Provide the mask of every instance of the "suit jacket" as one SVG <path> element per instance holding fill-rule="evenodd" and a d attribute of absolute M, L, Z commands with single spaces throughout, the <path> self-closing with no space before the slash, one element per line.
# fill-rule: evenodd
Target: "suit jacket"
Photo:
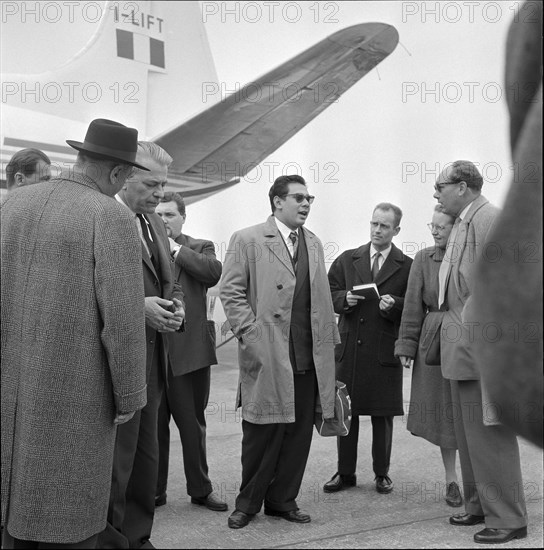
<path fill-rule="evenodd" d="M 476 263 L 483 254 L 491 255 L 497 252 L 486 245 L 486 238 L 499 212 L 498 208 L 490 204 L 484 196 L 480 195 L 472 203 L 465 217 L 460 223 L 453 251 L 451 269 L 446 288 L 446 297 L 448 310 L 443 317 L 441 335 L 441 365 L 444 378 L 456 380 L 475 380 L 480 378 L 477 366 L 471 355 L 470 344 L 473 339 L 473 332 L 464 321 L 464 311 L 466 303 L 473 291 L 475 282 Z"/>
<path fill-rule="evenodd" d="M 170 300 L 175 297 L 184 303 L 184 294 L 180 284 L 174 281 L 172 266 L 173 261 L 171 257 L 168 237 L 162 219 L 156 214 L 145 214 L 149 224 L 153 240 L 156 244 L 159 252 L 160 278 L 156 271 L 152 261 L 143 243 L 141 243 L 141 252 L 143 271 L 144 291 L 146 297 L 157 296 Z M 146 363 L 147 381 L 149 382 L 154 352 L 157 339 L 157 331 L 146 323 Z M 163 347 L 161 357 L 162 363 L 161 367 L 166 377 L 167 373 L 168 342 L 167 338 L 160 337 Z"/>
<path fill-rule="evenodd" d="M 354 307 L 347 307 L 346 298 L 347 291 L 356 285 L 372 283 L 372 276 L 370 262 L 370 242 L 358 248 L 345 251 L 332 264 L 328 276 L 335 312 L 340 314 L 339 327 L 341 342 L 336 348 L 336 366 L 337 378 L 346 384 L 352 403 L 353 414 L 381 416 L 403 415 L 402 394 L 402 378 L 403 370 L 398 359 L 394 357 L 394 345 L 397 337 L 412 260 L 406 256 L 394 244 L 375 281 L 380 294 L 390 294 L 395 300 L 394 306 L 387 312 L 381 312 L 378 300 L 359 301 Z"/>
<path fill-rule="evenodd" d="M 266 222 L 238 231 L 232 236 L 226 255 L 220 289 L 221 300 L 229 323 L 238 340 L 240 373 L 236 406 L 242 406 L 242 418 L 255 424 L 288 423 L 295 421 L 294 392 L 294 375 L 289 356 L 289 340 L 292 306 L 296 282 L 296 277 L 290 255 L 275 222 L 271 215 Z M 334 363 L 334 346 L 339 340 L 326 274 L 322 243 L 311 231 L 302 228 L 308 251 L 311 303 L 310 315 L 313 335 L 313 355 L 318 385 L 318 398 L 325 417 L 331 418 L 334 413 L 335 382 Z"/>
<path fill-rule="evenodd" d="M 112 421 L 116 412 L 127 413 L 142 408 L 146 402 L 144 328 L 145 322 L 140 241 L 132 218 L 123 206 L 101 192 L 92 178 L 72 173 L 68 177 L 13 190 L 2 205 L 1 258 L 2 303 L 1 315 L 1 411 L 2 523 L 14 537 L 56 543 L 81 541 L 104 529 L 111 486 L 111 476 L 116 428 Z"/>
<path fill-rule="evenodd" d="M 207 318 L 207 290 L 218 283 L 222 272 L 222 266 L 220 261 L 216 259 L 215 248 L 211 241 L 193 238 L 182 233 L 175 241 L 182 245 L 175 260 L 175 281 L 180 284 L 184 291 L 185 297 L 186 318 L 185 331 L 168 335 L 169 350 L 171 369 L 176 377 L 217 363 L 215 348 L 215 323 Z"/>

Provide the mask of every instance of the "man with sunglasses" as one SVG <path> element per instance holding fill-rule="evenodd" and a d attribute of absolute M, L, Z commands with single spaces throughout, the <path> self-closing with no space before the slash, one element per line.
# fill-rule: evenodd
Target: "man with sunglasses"
<path fill-rule="evenodd" d="M 465 501 L 465 513 L 452 516 L 449 523 L 456 526 L 469 526 L 485 523 L 486 528 L 474 535 L 475 542 L 489 544 L 506 542 L 515 538 L 524 538 L 527 533 L 527 518 L 518 446 L 516 436 L 495 417 L 496 409 L 482 394 L 479 366 L 473 357 L 474 347 L 482 334 L 480 323 L 474 322 L 470 313 L 470 300 L 474 287 L 477 261 L 489 253 L 485 245 L 488 234 L 499 212 L 481 193 L 483 179 L 475 165 L 471 161 L 459 160 L 443 169 L 436 180 L 434 195 L 444 212 L 456 217 L 439 273 L 439 307 L 445 311 L 441 334 L 441 365 L 443 376 L 451 381 L 453 410 L 458 412 L 454 416 L 454 426 L 459 449 Z"/>
<path fill-rule="evenodd" d="M 300 175 L 277 177 L 269 192 L 272 214 L 265 223 L 237 231 L 232 237 L 226 254 L 220 293 L 222 303 L 231 328 L 238 339 L 240 374 L 236 406 L 242 406 L 242 481 L 234 512 L 228 520 L 229 527 L 235 529 L 244 528 L 263 505 L 265 514 L 296 523 L 309 523 L 310 516 L 299 511 L 295 498 L 299 492 L 311 444 L 316 405 L 320 404 L 325 418 L 333 418 L 335 393 L 334 346 L 339 340 L 325 266 L 322 243 L 314 234 L 303 227 L 309 214 L 314 197 L 308 194 L 305 181 Z"/>

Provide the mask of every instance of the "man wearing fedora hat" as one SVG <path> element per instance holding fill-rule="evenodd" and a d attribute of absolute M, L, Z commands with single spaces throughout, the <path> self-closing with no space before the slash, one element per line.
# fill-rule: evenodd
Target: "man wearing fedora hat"
<path fill-rule="evenodd" d="M 183 292 L 180 285 L 174 281 L 168 238 L 164 224 L 159 216 L 153 212 L 164 194 L 163 188 L 167 180 L 167 169 L 172 159 L 160 146 L 149 142 L 139 142 L 137 158 L 140 163 L 148 167 L 148 171 L 136 170 L 127 180 L 116 198 L 132 216 L 140 235 L 141 242 L 139 257 L 142 265 L 145 296 L 146 338 L 147 406 L 129 422 L 119 428 L 116 442 L 107 528 L 100 536 L 99 546 L 103 548 L 153 548 L 150 540 L 155 508 L 155 493 L 158 471 L 158 414 L 164 383 L 167 378 L 167 342 L 162 333 L 174 332 L 181 329 L 184 316 Z"/>
<path fill-rule="evenodd" d="M 144 291 L 138 233 L 130 214 L 114 198 L 135 166 L 145 169 L 136 162 L 137 131 L 113 121 L 100 119 L 91 122 L 84 142 L 67 142 L 79 151 L 74 167 L 59 178 L 10 193 L 2 205 L 1 260 L 2 301 L 1 316 L 1 496 L 4 548 L 37 548 L 45 542 L 52 547 L 93 548 L 106 523 L 116 431 L 116 426 L 127 421 L 146 404 Z"/>

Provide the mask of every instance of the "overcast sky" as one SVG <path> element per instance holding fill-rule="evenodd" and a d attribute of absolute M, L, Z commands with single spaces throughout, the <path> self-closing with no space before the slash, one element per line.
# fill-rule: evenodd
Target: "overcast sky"
<path fill-rule="evenodd" d="M 269 213 L 267 192 L 275 176 L 300 169 L 316 199 L 306 225 L 324 241 L 329 262 L 341 251 L 368 242 L 371 212 L 376 203 L 386 201 L 399 205 L 404 211 L 401 232 L 394 242 L 412 256 L 422 246 L 433 244 L 425 223 L 430 220 L 435 202 L 432 187 L 439 169 L 449 162 L 462 158 L 479 163 L 486 181 L 483 192 L 494 204 L 502 205 L 512 172 L 508 141 L 508 119 L 503 87 L 504 56 L 507 28 L 519 8 L 520 2 L 287 2 L 275 6 L 270 2 L 205 2 L 201 2 L 202 13 L 220 81 L 226 92 L 246 83 L 339 29 L 358 23 L 378 21 L 396 26 L 401 41 L 392 54 L 269 158 L 240 184 L 204 202 L 190 206 L 185 231 L 196 236 L 206 236 L 218 243 L 224 242 L 235 229 L 263 221 Z"/>
<path fill-rule="evenodd" d="M 186 233 L 215 241 L 221 257 L 234 230 L 264 221 L 270 213 L 267 192 L 275 177 L 283 173 L 300 173 L 306 178 L 311 193 L 317 196 L 306 225 L 323 240 L 329 264 L 343 249 L 359 246 L 369 240 L 369 222 L 374 205 L 385 200 L 399 205 L 404 212 L 400 235 L 393 241 L 411 255 L 433 242 L 427 228 L 435 202 L 432 188 L 438 171 L 448 162 L 463 158 L 478 163 L 486 181 L 483 192 L 494 204 L 502 205 L 512 174 L 508 136 L 508 119 L 503 87 L 505 41 L 509 23 L 518 14 L 520 2 L 370 2 L 199 2 L 222 91 L 234 91 L 340 29 L 363 22 L 383 22 L 396 26 L 401 40 L 395 51 L 319 116 L 263 162 L 239 184 L 204 201 L 189 206 Z M 56 47 L 53 35 L 50 42 L 41 40 L 38 51 L 28 50 L 27 58 L 37 60 L 47 49 Z M 14 71 L 21 58 L 13 53 L 3 56 L 3 70 Z M 14 43 L 3 39 L 4 47 Z M 33 30 L 26 24 L 27 34 Z"/>

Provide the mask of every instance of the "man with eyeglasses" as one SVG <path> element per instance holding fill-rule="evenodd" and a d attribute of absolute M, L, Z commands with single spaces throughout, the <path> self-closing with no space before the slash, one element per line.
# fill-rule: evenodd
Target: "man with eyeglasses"
<path fill-rule="evenodd" d="M 375 207 L 370 224 L 370 242 L 355 249 L 344 251 L 332 264 L 328 276 L 335 312 L 340 315 L 339 324 L 341 343 L 336 349 L 336 377 L 347 385 L 352 405 L 352 420 L 349 435 L 338 438 L 338 470 L 322 489 L 328 493 L 340 491 L 356 485 L 356 472 L 359 432 L 359 415 L 370 415 L 372 424 L 372 455 L 376 491 L 388 495 L 393 489 L 393 483 L 389 475 L 394 416 L 403 415 L 402 377 L 403 369 L 399 360 L 394 355 L 394 344 L 397 339 L 412 260 L 392 243 L 393 238 L 400 232 L 401 208 L 389 203 L 380 203 Z M 354 286 L 375 283 L 380 295 L 379 299 L 365 299 L 351 292 Z"/>
<path fill-rule="evenodd" d="M 452 516 L 449 523 L 458 526 L 471 526 L 485 522 L 486 528 L 474 535 L 475 542 L 492 544 L 506 542 L 515 538 L 524 538 L 527 533 L 527 519 L 517 437 L 492 414 L 497 411 L 481 391 L 479 366 L 473 357 L 473 346 L 481 335 L 482 327 L 467 314 L 474 286 L 476 262 L 486 254 L 486 238 L 499 212 L 481 193 L 483 179 L 475 165 L 471 161 L 457 160 L 442 170 L 436 181 L 434 195 L 444 212 L 456 218 L 439 273 L 439 307 L 446 311 L 442 322 L 441 341 L 441 365 L 443 376 L 451 381 L 453 410 L 458 411 L 453 419 L 459 450 L 465 500 L 465 513 Z"/>
<path fill-rule="evenodd" d="M 325 267 L 323 247 L 319 239 L 304 227 L 314 197 L 308 194 L 305 181 L 300 175 L 277 177 L 269 192 L 272 214 L 265 223 L 237 231 L 232 237 L 225 258 L 220 293 L 222 303 L 232 330 L 238 339 L 240 374 L 236 406 L 242 406 L 242 481 L 234 511 L 227 522 L 231 529 L 244 528 L 260 510 L 264 500 L 264 513 L 296 523 L 309 523 L 310 516 L 299 511 L 296 501 L 304 474 L 311 443 L 316 405 L 320 403 L 324 418 L 333 418 L 335 393 L 334 346 L 339 340 Z"/>

